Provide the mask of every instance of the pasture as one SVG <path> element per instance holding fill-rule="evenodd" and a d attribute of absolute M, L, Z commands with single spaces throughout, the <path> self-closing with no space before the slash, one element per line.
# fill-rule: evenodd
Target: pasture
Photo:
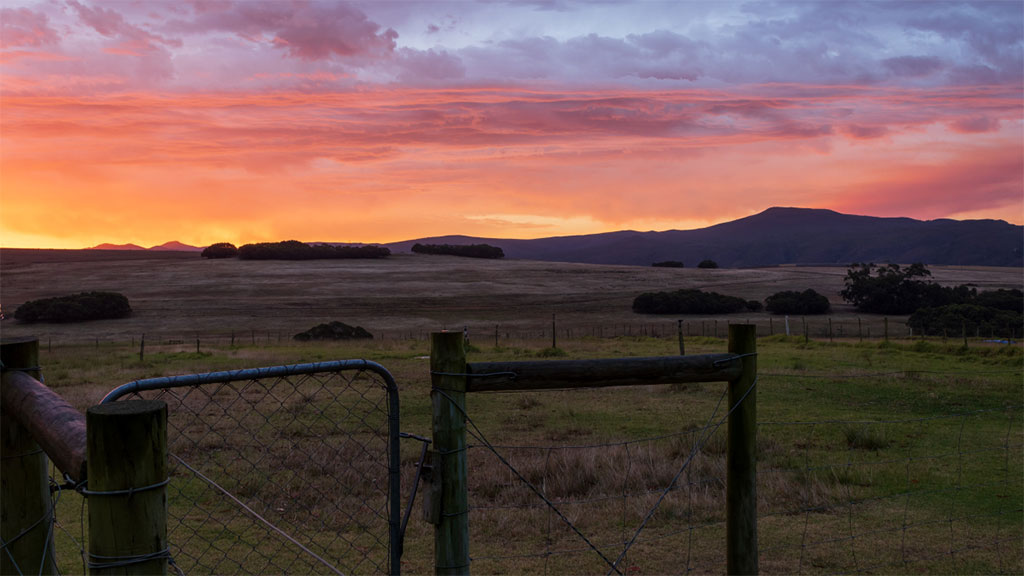
<path fill-rule="evenodd" d="M 38 336 L 45 382 L 83 411 L 116 385 L 141 378 L 346 358 L 367 358 L 387 366 L 400 386 L 402 431 L 430 436 L 429 331 L 469 328 L 471 361 L 675 355 L 678 351 L 677 319 L 634 315 L 631 301 L 640 292 L 695 287 L 759 301 L 777 291 L 813 288 L 832 300 L 833 342 L 824 333 L 826 318 L 811 318 L 806 341 L 800 319 L 790 318 L 794 336 L 783 337 L 781 320 L 762 313 L 687 319 L 687 354 L 725 352 L 725 324 L 753 322 L 759 326 L 758 435 L 761 570 L 766 573 L 1019 573 L 1024 571 L 1022 413 L 1024 356 L 1019 345 L 989 344 L 974 336 L 965 350 L 957 334 L 948 341 L 909 339 L 902 318 L 889 318 L 890 341 L 881 341 L 884 319 L 858 315 L 838 298 L 846 268 L 787 267 L 745 270 L 664 269 L 402 255 L 379 261 L 253 262 L 172 258 L 77 261 L 70 252 L 63 261 L 25 261 L 4 250 L 0 257 L 3 310 L 8 314 L 22 301 L 89 289 L 124 292 L 136 312 L 130 319 L 71 325 L 20 325 L 5 319 L 3 336 Z M 597 547 L 614 558 L 661 494 L 665 499 L 622 566 L 622 573 L 723 573 L 724 429 L 702 434 L 705 426 L 719 417 L 720 384 L 699 385 L 470 395 L 466 409 L 480 436 L 469 453 L 471 555 L 475 573 L 605 573 L 609 567 L 514 476 L 480 440 L 485 439 L 525 477 L 538 486 Z M 980 289 L 1022 288 L 1020 269 L 932 268 L 934 279 L 944 284 L 973 283 Z M 432 527 L 420 520 L 417 509 L 411 520 L 401 569 L 408 574 L 433 572 Z M 330 319 L 364 327 L 377 337 L 370 342 L 296 343 L 289 336 Z M 76 545 L 58 533 L 59 558 L 65 574 L 82 571 Z M 60 510 L 61 530 L 77 536 L 81 502 L 66 496 Z M 419 453 L 418 442 L 402 446 L 403 493 L 409 491 Z M 674 491 L 663 491 L 689 456 L 693 457 Z M 556 319 L 557 349 L 551 349 L 552 314 Z M 147 347 L 141 360 L 138 348 L 144 333 Z"/>

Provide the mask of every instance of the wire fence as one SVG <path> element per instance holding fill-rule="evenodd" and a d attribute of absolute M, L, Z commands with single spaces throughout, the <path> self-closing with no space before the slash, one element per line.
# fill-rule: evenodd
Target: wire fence
<path fill-rule="evenodd" d="M 114 391 L 107 397 L 158 399 L 168 404 L 168 537 L 172 570 L 195 574 L 320 574 L 391 573 L 398 570 L 393 540 L 397 533 L 397 390 L 389 374 L 378 365 L 363 361 L 342 361 L 138 381 Z M 76 544 L 85 559 L 84 514 L 86 502 L 82 501 L 81 534 L 74 536 L 58 518 L 53 525 Z"/>
<path fill-rule="evenodd" d="M 1018 574 L 1024 569 L 1022 493 L 1022 407 L 1017 407 L 895 420 L 851 420 L 764 422 L 758 424 L 758 488 L 759 556 L 761 572 L 826 574 L 916 572 Z M 721 573 L 725 566 L 726 433 L 715 415 L 703 426 L 671 434 L 620 442 L 557 446 L 491 445 L 469 421 L 476 442 L 469 449 L 471 559 L 476 572 L 581 573 Z"/>
<path fill-rule="evenodd" d="M 593 322 L 564 319 L 553 320 L 525 319 L 512 324 L 459 323 L 444 327 L 453 330 L 465 330 L 468 342 L 478 347 L 516 346 L 539 341 L 553 342 L 557 345 L 574 340 L 625 338 L 644 338 L 677 339 L 726 338 L 729 323 L 741 322 L 756 325 L 759 338 L 785 335 L 820 341 L 873 341 L 910 339 L 958 343 L 966 339 L 974 344 L 989 343 L 1012 344 L 1022 336 L 1022 327 L 1009 325 L 1004 329 L 975 329 L 966 334 L 950 333 L 944 336 L 924 336 L 906 325 L 905 318 L 863 317 L 789 317 L 761 314 L 756 316 L 689 317 L 684 319 L 652 318 L 637 322 Z M 66 347 L 84 347 L 130 349 L 140 353 L 163 351 L 200 352 L 210 348 L 247 347 L 267 347 L 295 343 L 293 337 L 299 330 L 277 329 L 229 329 L 216 331 L 166 332 L 92 334 L 81 336 L 62 332 L 36 334 L 44 350 Z M 397 342 L 427 342 L 436 324 L 430 326 L 383 330 L 370 327 L 373 340 Z"/>

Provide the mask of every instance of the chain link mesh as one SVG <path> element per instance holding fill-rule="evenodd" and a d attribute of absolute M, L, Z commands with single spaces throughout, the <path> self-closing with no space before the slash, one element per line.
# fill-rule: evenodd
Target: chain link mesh
<path fill-rule="evenodd" d="M 168 404 L 168 450 L 171 481 L 168 487 L 168 537 L 173 557 L 184 573 L 251 574 L 278 573 L 391 573 L 390 454 L 389 418 L 395 417 L 384 376 L 373 371 L 354 369 L 262 378 L 132 392 L 122 398 L 160 399 Z M 249 512 L 225 495 L 226 491 L 253 511 Z M 314 554 L 289 541 L 287 534 Z"/>

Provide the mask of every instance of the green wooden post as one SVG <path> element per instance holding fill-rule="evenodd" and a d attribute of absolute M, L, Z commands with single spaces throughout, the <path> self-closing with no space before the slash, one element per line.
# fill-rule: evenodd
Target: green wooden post
<path fill-rule="evenodd" d="M 432 333 L 431 360 L 432 444 L 436 454 L 432 482 L 441 482 L 440 499 L 440 513 L 435 526 L 435 574 L 452 575 L 470 574 L 468 511 L 468 472 L 467 468 L 465 399 L 466 387 L 466 356 L 462 334 L 455 332 Z"/>
<path fill-rule="evenodd" d="M 167 574 L 169 553 L 166 526 L 167 502 L 165 482 L 168 478 L 167 453 L 167 406 L 163 401 L 149 400 L 118 401 L 91 407 L 86 412 L 87 434 L 88 517 L 90 574 Z"/>
<path fill-rule="evenodd" d="M 756 470 L 756 394 L 757 358 L 752 354 L 737 361 L 743 362 L 743 371 L 740 377 L 728 383 L 730 413 L 728 420 L 727 466 L 727 574 L 758 574 Z M 751 325 L 730 325 L 728 349 L 730 353 L 743 355 L 756 353 L 756 327 Z"/>
<path fill-rule="evenodd" d="M 48 459 L 29 431 L 5 412 L 0 420 L 0 508 L 0 535 L 5 543 L 9 543 L 0 555 L 0 574 L 57 574 L 51 526 L 52 517 L 48 475 Z M 37 379 L 40 378 L 38 363 L 39 342 L 36 338 L 4 339 L 0 347 L 0 358 L 5 372 L 10 370 L 23 371 Z"/>

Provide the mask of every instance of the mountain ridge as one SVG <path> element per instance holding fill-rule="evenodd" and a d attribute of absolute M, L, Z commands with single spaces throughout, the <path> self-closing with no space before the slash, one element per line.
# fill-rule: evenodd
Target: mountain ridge
<path fill-rule="evenodd" d="M 485 238 L 456 235 L 427 238 L 384 244 L 395 252 L 407 252 L 414 243 L 485 243 L 502 248 L 508 258 L 621 265 L 649 265 L 657 261 L 675 260 L 692 267 L 704 259 L 714 260 L 722 267 L 754 267 L 790 264 L 824 264 L 847 265 L 854 262 L 919 262 L 936 265 L 1024 266 L 1024 227 L 1010 224 L 1002 220 L 962 220 L 942 219 L 923 221 L 905 217 L 889 218 L 843 214 L 832 210 L 788 207 L 774 207 L 754 215 L 700 229 L 638 232 L 629 230 L 598 234 L 553 237 L 528 240 Z"/>

